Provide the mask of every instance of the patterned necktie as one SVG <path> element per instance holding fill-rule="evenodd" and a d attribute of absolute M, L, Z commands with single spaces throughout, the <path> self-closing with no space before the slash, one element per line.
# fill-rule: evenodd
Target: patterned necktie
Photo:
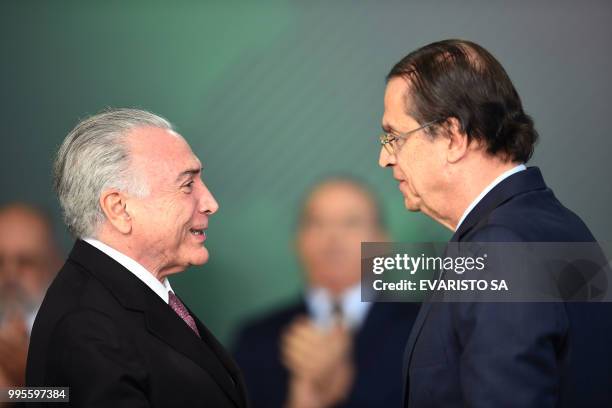
<path fill-rule="evenodd" d="M 176 314 L 194 331 L 197 336 L 201 338 L 200 334 L 196 325 L 195 321 L 188 311 L 185 306 L 172 291 L 168 291 L 169 299 L 169 305 Z"/>

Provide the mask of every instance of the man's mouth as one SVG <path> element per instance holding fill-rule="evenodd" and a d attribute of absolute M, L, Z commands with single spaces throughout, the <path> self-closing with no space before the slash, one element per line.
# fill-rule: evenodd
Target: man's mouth
<path fill-rule="evenodd" d="M 196 236 L 200 236 L 204 235 L 204 228 L 191 228 L 190 231 L 191 234 Z"/>

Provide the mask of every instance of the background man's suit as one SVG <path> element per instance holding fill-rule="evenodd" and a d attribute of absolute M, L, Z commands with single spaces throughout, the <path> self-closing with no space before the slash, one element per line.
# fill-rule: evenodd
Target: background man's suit
<path fill-rule="evenodd" d="M 89 407 L 226 407 L 246 407 L 246 395 L 240 373 L 230 357 L 207 329 L 193 314 L 201 340 L 164 301 L 135 276 L 107 255 L 80 239 L 75 245 L 66 263 L 49 289 L 34 325 L 29 352 L 26 378 L 27 386 L 70 386 L 70 406 Z"/>
<path fill-rule="evenodd" d="M 576 407 L 593 407 L 612 406 L 612 304 L 558 303 L 454 303 L 424 303 L 408 342 L 405 358 L 406 375 L 405 405 L 411 407 Z M 509 177 L 493 188 L 472 210 L 450 240 L 458 242 L 591 242 L 595 239 L 580 218 L 562 205 L 546 185 L 538 168 L 532 167 Z"/>
<path fill-rule="evenodd" d="M 401 378 L 402 362 L 400 358 L 418 310 L 418 303 L 374 303 L 370 309 L 364 322 L 354 335 L 354 361 L 356 372 L 356 378 L 347 401 L 340 407 L 394 407 L 400 405 L 402 396 L 402 385 Z M 289 376 L 280 359 L 280 341 L 283 330 L 298 316 L 307 314 L 306 304 L 302 301 L 279 311 L 247 326 L 238 337 L 234 355 L 244 375 L 253 408 L 267 407 L 272 408 L 283 407 L 286 400 Z"/>

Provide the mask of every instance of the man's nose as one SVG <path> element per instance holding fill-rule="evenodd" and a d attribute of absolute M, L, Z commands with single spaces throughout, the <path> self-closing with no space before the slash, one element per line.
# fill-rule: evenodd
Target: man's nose
<path fill-rule="evenodd" d="M 215 213 L 219 209 L 219 205 L 214 197 L 207 187 L 203 184 L 202 194 L 200 198 L 200 207 L 199 211 L 206 214 L 211 215 Z"/>
<path fill-rule="evenodd" d="M 381 147 L 381 150 L 379 156 L 379 166 L 383 168 L 396 164 L 396 158 L 394 154 L 390 154 L 385 147 Z"/>

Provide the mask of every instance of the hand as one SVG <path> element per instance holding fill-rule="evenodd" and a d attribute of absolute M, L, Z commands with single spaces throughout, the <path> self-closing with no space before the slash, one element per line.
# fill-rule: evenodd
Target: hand
<path fill-rule="evenodd" d="M 329 407 L 339 402 L 347 396 L 352 385 L 354 374 L 351 358 L 352 352 L 352 340 L 350 332 L 343 325 L 338 325 L 327 331 L 320 329 L 309 318 L 299 317 L 291 324 L 283 335 L 281 343 L 281 353 L 283 361 L 291 375 L 288 406 L 304 408 Z"/>
<path fill-rule="evenodd" d="M 20 317 L 14 316 L 0 326 L 0 386 L 4 387 L 15 386 L 23 386 L 25 383 L 25 375 L 28 345 L 28 335 L 24 320 Z"/>
<path fill-rule="evenodd" d="M 307 377 L 313 379 L 320 379 L 328 377 L 336 369 L 339 364 L 350 361 L 352 349 L 352 339 L 350 333 L 344 326 L 338 325 L 327 331 L 316 326 L 309 318 L 299 317 L 286 330 L 281 340 L 281 355 L 284 363 L 290 372 L 301 377 Z"/>
<path fill-rule="evenodd" d="M 304 378 L 300 378 L 292 375 L 289 382 L 288 396 L 285 408 L 322 408 L 324 407 L 320 392 L 317 386 L 314 382 Z"/>

